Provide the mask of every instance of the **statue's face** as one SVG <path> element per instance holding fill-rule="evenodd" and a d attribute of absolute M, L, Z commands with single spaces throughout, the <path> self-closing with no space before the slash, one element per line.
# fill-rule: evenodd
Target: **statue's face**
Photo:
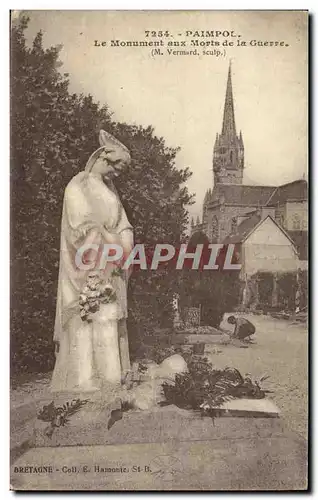
<path fill-rule="evenodd" d="M 125 164 L 121 159 L 113 161 L 108 161 L 106 152 L 102 152 L 97 159 L 93 165 L 92 172 L 98 173 L 104 177 L 112 178 L 117 177 L 120 173 Z"/>
<path fill-rule="evenodd" d="M 103 151 L 96 160 L 93 166 L 92 171 L 94 173 L 101 174 L 99 175 L 105 176 L 109 175 L 114 169 L 108 161 L 107 158 L 107 154 Z"/>
<path fill-rule="evenodd" d="M 112 162 L 111 165 L 112 166 L 114 171 L 113 174 L 116 177 L 120 174 L 125 165 L 125 162 L 119 159 L 117 160 Z"/>

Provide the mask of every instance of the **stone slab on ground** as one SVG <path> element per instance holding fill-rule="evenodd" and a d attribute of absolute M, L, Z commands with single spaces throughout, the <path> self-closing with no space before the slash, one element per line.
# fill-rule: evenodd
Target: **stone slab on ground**
<path fill-rule="evenodd" d="M 199 412 L 180 409 L 173 405 L 158 407 L 145 411 L 129 411 L 123 414 L 122 419 L 115 422 L 111 428 L 107 429 L 112 410 L 116 407 L 111 404 L 97 411 L 84 407 L 76 415 L 72 416 L 70 421 L 67 425 L 56 428 L 51 437 L 47 435 L 49 424 L 39 420 L 35 420 L 35 446 L 41 447 L 60 446 L 91 445 L 154 442 L 163 442 L 171 440 L 190 441 L 201 439 L 210 440 L 221 439 L 225 434 L 229 437 L 236 437 L 249 434 L 249 419 L 246 419 L 246 423 L 240 423 L 236 428 L 233 424 L 229 432 L 228 427 L 228 421 L 232 414 L 247 416 L 249 403 L 246 399 L 245 402 L 220 409 L 220 417 L 213 420 L 209 417 L 201 417 Z M 279 413 L 272 410 L 277 407 L 272 403 L 268 403 L 272 413 L 266 413 L 266 403 L 262 403 L 257 412 L 256 404 L 251 406 L 250 417 L 276 417 Z M 255 424 L 259 429 L 259 435 L 265 437 L 271 436 L 274 423 L 264 425 L 263 421 L 260 425 Z"/>
<path fill-rule="evenodd" d="M 213 438 L 209 440 L 197 439 L 192 441 L 172 440 L 167 435 L 165 443 L 147 443 L 100 446 L 46 447 L 32 449 L 16 460 L 11 469 L 11 487 L 15 490 L 106 490 L 140 490 L 157 491 L 206 490 L 210 491 L 227 490 L 303 490 L 307 488 L 307 453 L 304 441 L 294 434 L 286 433 L 281 427 L 280 419 L 215 418 L 215 427 L 211 426 Z M 24 467 L 38 467 L 45 466 L 50 467 L 51 472 L 31 472 Z M 141 436 L 140 420 L 136 419 L 134 423 Z M 193 425 L 188 419 L 189 428 Z"/>
<path fill-rule="evenodd" d="M 37 415 L 38 411 L 45 405 L 47 405 L 54 400 L 56 406 L 62 405 L 68 401 L 78 397 L 84 400 L 88 393 L 62 393 L 58 395 L 50 392 L 50 388 L 48 384 L 42 392 L 33 400 L 26 398 L 26 402 L 22 404 L 11 404 L 10 417 L 10 456 L 11 462 L 23 453 L 26 449 L 35 445 L 35 430 L 38 424 Z M 112 398 L 113 402 L 113 408 L 115 408 L 114 403 L 116 398 Z M 94 397 L 94 393 L 90 394 Z"/>
<path fill-rule="evenodd" d="M 278 417 L 281 413 L 277 406 L 276 406 L 274 402 L 268 399 L 242 399 L 244 398 L 227 401 L 219 408 L 224 411 L 228 414 L 232 416 L 236 416 L 261 417 Z"/>
<path fill-rule="evenodd" d="M 51 373 L 39 374 L 26 380 L 21 376 L 20 384 L 11 389 L 10 400 L 10 457 L 12 461 L 15 457 L 22 453 L 34 438 L 34 420 L 38 408 L 52 401 L 52 395 L 50 392 L 50 387 Z"/>
<path fill-rule="evenodd" d="M 30 402 L 11 409 L 10 414 L 10 449 L 12 450 L 20 446 L 25 442 L 32 438 L 34 430 L 34 418 L 37 412 L 37 405 L 36 401 Z"/>
<path fill-rule="evenodd" d="M 37 410 L 45 404 L 48 404 L 52 399 L 52 395 L 51 398 L 40 399 L 27 402 L 11 408 L 10 415 L 10 457 L 11 461 L 22 454 L 27 448 L 34 445 L 35 439 L 35 425 Z"/>

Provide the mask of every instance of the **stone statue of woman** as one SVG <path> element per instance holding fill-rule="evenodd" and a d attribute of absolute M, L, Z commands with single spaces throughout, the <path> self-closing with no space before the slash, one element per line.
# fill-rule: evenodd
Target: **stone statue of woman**
<path fill-rule="evenodd" d="M 127 331 L 126 327 L 128 271 L 116 272 L 116 264 L 108 263 L 105 269 L 94 269 L 95 252 L 86 252 L 83 257 L 84 269 L 76 264 L 76 257 L 78 250 L 91 244 L 103 248 L 104 244 L 120 245 L 126 254 L 130 252 L 133 246 L 133 232 L 113 183 L 114 179 L 122 168 L 130 164 L 130 154 L 126 147 L 111 135 L 102 130 L 99 135 L 100 147 L 91 155 L 84 170 L 72 178 L 65 190 L 63 206 L 59 272 L 54 340 L 56 347 L 56 361 L 51 384 L 52 391 L 82 392 L 99 390 L 106 384 L 120 384 L 130 367 Z M 107 296 L 109 300 L 100 299 Z"/>

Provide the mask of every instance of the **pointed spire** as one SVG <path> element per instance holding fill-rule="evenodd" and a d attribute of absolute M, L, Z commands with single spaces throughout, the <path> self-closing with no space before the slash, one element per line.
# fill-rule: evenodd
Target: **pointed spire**
<path fill-rule="evenodd" d="M 242 132 L 240 131 L 239 139 L 242 146 L 243 146 L 243 141 Z"/>
<path fill-rule="evenodd" d="M 210 187 L 206 192 L 204 198 L 203 204 L 205 204 L 210 201 L 212 196 L 212 191 Z"/>
<path fill-rule="evenodd" d="M 196 225 L 199 225 L 200 224 L 200 220 L 198 215 L 196 221 Z"/>
<path fill-rule="evenodd" d="M 219 135 L 217 132 L 215 141 L 214 146 L 214 150 L 218 147 L 219 143 Z"/>
<path fill-rule="evenodd" d="M 222 134 L 234 139 L 236 138 L 236 129 L 235 125 L 234 106 L 232 86 L 231 61 L 229 65 L 227 84 L 225 101 L 223 117 Z"/>

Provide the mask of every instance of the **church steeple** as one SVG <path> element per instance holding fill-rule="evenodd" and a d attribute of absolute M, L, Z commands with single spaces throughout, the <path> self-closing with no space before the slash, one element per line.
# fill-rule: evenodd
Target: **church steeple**
<path fill-rule="evenodd" d="M 230 63 L 228 73 L 227 85 L 226 92 L 224 108 L 223 116 L 222 135 L 226 135 L 233 140 L 236 136 L 236 131 L 234 109 L 233 95 L 232 84 L 232 80 L 231 61 Z"/>
<path fill-rule="evenodd" d="M 236 130 L 232 81 L 232 68 L 230 63 L 228 71 L 226 90 L 225 101 L 223 115 L 222 130 L 221 134 L 217 134 L 214 147 L 213 164 L 214 180 L 215 184 L 220 183 L 230 183 L 241 184 L 243 179 L 244 159 L 244 147 L 242 133 L 237 136 Z"/>

